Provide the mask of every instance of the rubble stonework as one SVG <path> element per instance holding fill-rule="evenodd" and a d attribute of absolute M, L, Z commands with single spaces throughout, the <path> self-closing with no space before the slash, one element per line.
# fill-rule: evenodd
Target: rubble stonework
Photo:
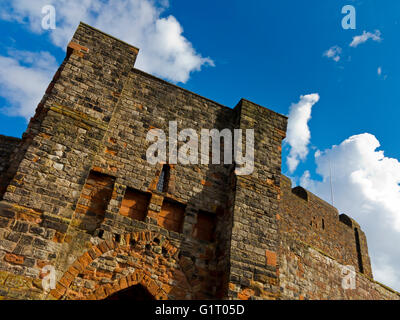
<path fill-rule="evenodd" d="M 81 23 L 68 46 L 66 57 L 49 86 L 21 140 L 0 136 L 0 297 L 6 299 L 94 299 L 117 298 L 124 294 L 160 299 L 397 299 L 398 294 L 373 280 L 365 235 L 358 224 L 304 189 L 292 189 L 288 178 L 281 175 L 281 145 L 286 133 L 286 117 L 244 99 L 232 109 L 133 68 L 139 49 Z M 254 129 L 254 170 L 252 175 L 235 175 L 235 164 L 216 165 L 150 164 L 146 161 L 146 151 L 150 143 L 145 138 L 149 130 L 157 128 L 168 132 L 168 121 L 177 121 L 178 128 L 211 129 Z M 342 289 L 341 270 L 342 265 L 354 266 L 357 271 L 357 284 L 354 290 Z M 56 287 L 45 290 L 42 280 L 49 276 L 44 270 L 44 266 L 55 266 Z"/>

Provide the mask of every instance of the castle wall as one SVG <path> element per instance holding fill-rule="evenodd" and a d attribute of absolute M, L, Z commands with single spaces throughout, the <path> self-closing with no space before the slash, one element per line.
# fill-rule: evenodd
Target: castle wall
<path fill-rule="evenodd" d="M 353 220 L 349 219 L 351 225 L 346 224 L 340 220 L 337 209 L 311 193 L 301 188 L 292 188 L 291 182 L 289 178 L 282 176 L 281 188 L 282 192 L 280 204 L 280 232 L 283 234 L 289 234 L 296 239 L 321 250 L 342 264 L 354 266 L 358 272 L 359 271 L 372 279 L 372 273 L 365 235 L 357 223 Z M 360 248 L 357 248 L 355 228 L 357 229 L 358 237 L 360 241 Z"/>
<path fill-rule="evenodd" d="M 291 179 L 282 175 L 281 186 L 281 198 L 279 212 L 280 245 L 279 250 L 279 275 L 282 299 L 309 299 L 313 300 L 328 299 L 400 299 L 399 293 L 389 289 L 373 280 L 365 235 L 356 221 L 343 214 L 339 215 L 337 209 L 301 187 L 292 188 Z M 349 267 L 353 267 L 355 277 L 353 283 Z"/>
<path fill-rule="evenodd" d="M 365 236 L 355 221 L 345 216 L 339 217 L 335 209 L 306 191 L 298 189 L 298 194 L 305 196 L 307 201 L 292 193 L 289 180 L 281 175 L 281 143 L 286 131 L 286 117 L 244 99 L 231 109 L 133 68 L 138 49 L 81 23 L 68 47 L 66 57 L 54 77 L 28 126 L 18 149 L 9 156 L 9 167 L 0 180 L 0 297 L 11 299 L 102 299 L 129 286 L 140 284 L 156 299 L 267 299 L 324 297 L 329 290 L 329 286 L 317 290 L 318 294 L 313 296 L 309 292 L 315 289 L 314 271 L 329 272 L 317 254 L 299 245 L 305 243 L 325 252 L 341 263 L 357 266 L 367 275 L 371 274 Z M 192 127 L 200 135 L 200 129 L 254 129 L 254 172 L 249 175 L 236 175 L 233 164 L 221 165 L 166 163 L 150 164 L 145 157 L 151 142 L 145 140 L 150 129 L 162 129 L 167 136 L 169 147 L 173 140 L 169 135 L 169 121 L 177 121 L 178 131 Z M 42 285 L 46 265 L 55 267 L 57 284 L 51 292 L 44 292 Z M 305 278 L 292 279 L 296 259 L 304 260 Z M 365 289 L 381 290 L 368 280 L 361 280 Z M 390 293 L 383 292 L 381 298 L 392 297 Z M 355 240 L 356 228 L 359 241 Z M 221 154 L 225 150 L 221 142 Z M 367 296 L 361 292 L 357 297 Z"/>
<path fill-rule="evenodd" d="M 19 261 L 19 265 L 7 258 L 2 260 L 2 269 L 13 273 L 18 266 L 20 274 L 36 277 L 40 269 L 45 263 L 57 266 L 57 280 L 61 278 L 75 260 L 85 253 L 94 241 L 113 241 L 135 230 L 150 230 L 170 238 L 182 253 L 181 260 L 188 261 L 191 285 L 196 287 L 196 296 L 208 298 L 214 297 L 218 289 L 215 257 L 216 244 L 192 238 L 192 231 L 199 208 L 216 215 L 218 210 L 223 216 L 225 205 L 224 183 L 225 167 L 215 166 L 211 169 L 206 166 L 189 167 L 179 166 L 172 167 L 169 188 L 166 193 L 158 193 L 155 189 L 162 165 L 150 166 L 146 160 L 146 150 L 149 144 L 145 139 L 149 129 L 156 127 L 161 128 L 168 132 L 168 121 L 180 119 L 179 128 L 230 128 L 229 118 L 232 110 L 217 104 L 138 71 L 132 70 L 137 53 L 136 49 L 87 26 L 81 24 L 69 46 L 66 59 L 55 76 L 38 108 L 33 122 L 25 135 L 30 137 L 27 149 L 17 166 L 3 199 L 14 204 L 1 212 L 4 217 L 4 241 L 2 249 Z M 148 193 L 151 199 L 145 221 L 140 221 L 121 215 L 119 211 L 127 187 Z M 181 230 L 175 232 L 160 228 L 158 216 L 162 210 L 164 198 L 170 198 L 185 207 Z M 17 203 L 21 211 L 28 211 L 35 217 L 21 223 L 19 214 L 15 214 Z M 90 176 L 91 171 L 105 175 L 100 179 Z M 63 288 L 58 288 L 57 296 L 68 294 Z M 192 107 L 191 117 L 183 117 L 182 112 L 189 113 Z M 41 250 L 40 260 L 35 250 Z M 23 220 L 27 213 L 22 212 Z"/>
<path fill-rule="evenodd" d="M 276 261 L 278 241 L 275 214 L 279 194 L 280 162 L 280 145 L 285 133 L 287 118 L 243 99 L 235 109 L 228 108 L 133 68 L 137 49 L 81 23 L 68 47 L 67 55 L 48 88 L 24 136 L 22 152 L 15 155 L 14 167 L 8 171 L 6 189 L 0 211 L 2 222 L 2 259 L 0 267 L 8 276 L 17 273 L 24 277 L 38 278 L 44 265 L 55 265 L 59 284 L 51 296 L 59 298 L 83 298 L 86 291 L 78 288 L 86 276 L 100 289 L 100 280 L 96 278 L 99 262 L 83 266 L 96 271 L 87 275 L 71 271 L 72 265 L 88 253 L 92 246 L 105 241 L 128 246 L 125 235 L 140 231 L 152 231 L 148 244 L 151 252 L 155 237 L 163 237 L 179 250 L 176 259 L 185 269 L 185 278 L 190 288 L 192 298 L 239 297 L 277 298 L 279 290 Z M 150 144 L 145 138 L 150 129 L 161 129 L 168 135 L 169 121 L 178 121 L 178 131 L 186 128 L 213 129 L 256 128 L 255 159 L 264 161 L 255 163 L 254 175 L 244 178 L 235 176 L 233 165 L 191 165 L 169 164 L 167 189 L 157 190 L 163 164 L 151 165 L 146 161 L 146 151 Z M 117 281 L 121 275 L 117 272 L 125 263 L 120 261 L 112 269 L 100 266 L 99 274 L 106 269 Z M 186 292 L 172 290 L 181 294 L 170 294 L 169 298 L 186 298 Z M 159 286 L 174 279 L 170 277 L 157 279 Z M 253 202 L 253 197 L 260 197 L 259 202 Z"/>
<path fill-rule="evenodd" d="M 349 276 L 350 274 L 345 265 L 341 264 L 318 249 L 291 237 L 288 233 L 282 236 L 282 243 L 280 257 L 280 282 L 282 294 L 281 299 L 310 300 L 400 300 L 400 294 L 371 279 L 360 272 L 355 272 L 353 280 Z"/>
<path fill-rule="evenodd" d="M 232 227 L 230 263 L 229 297 L 245 299 L 250 297 L 254 299 L 278 299 L 280 294 L 278 262 L 279 246 L 279 233 L 276 215 L 278 208 L 280 194 L 281 150 L 281 144 L 286 134 L 286 117 L 245 100 L 239 106 L 241 111 L 239 121 L 241 129 L 253 128 L 255 137 L 254 152 L 255 165 L 254 172 L 250 175 L 236 176 L 233 205 L 233 222 Z"/>

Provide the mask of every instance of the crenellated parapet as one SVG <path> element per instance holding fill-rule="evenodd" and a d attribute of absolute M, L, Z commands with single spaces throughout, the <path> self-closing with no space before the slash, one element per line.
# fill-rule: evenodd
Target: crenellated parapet
<path fill-rule="evenodd" d="M 344 265 L 350 265 L 355 267 L 357 271 L 372 279 L 372 273 L 366 238 L 364 233 L 356 221 L 343 214 L 339 214 L 338 210 L 328 203 L 307 190 L 299 186 L 292 188 L 292 184 L 289 178 L 282 176 L 280 210 L 280 231 L 323 251 Z"/>

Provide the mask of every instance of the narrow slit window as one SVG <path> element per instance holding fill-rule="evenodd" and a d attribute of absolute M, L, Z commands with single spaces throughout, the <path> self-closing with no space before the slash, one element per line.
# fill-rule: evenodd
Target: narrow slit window
<path fill-rule="evenodd" d="M 355 237 L 356 247 L 358 262 L 359 267 L 359 271 L 362 273 L 364 273 L 363 263 L 362 256 L 360 241 L 359 233 L 357 228 L 354 228 Z"/>
<path fill-rule="evenodd" d="M 165 164 L 162 169 L 158 182 L 157 187 L 157 191 L 162 192 L 167 192 L 168 190 L 168 186 L 170 175 L 170 169 L 169 165 Z"/>

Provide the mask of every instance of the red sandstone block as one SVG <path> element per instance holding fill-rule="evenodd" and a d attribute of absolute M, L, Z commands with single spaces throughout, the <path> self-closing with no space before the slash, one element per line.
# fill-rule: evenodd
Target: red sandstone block
<path fill-rule="evenodd" d="M 54 296 L 57 300 L 58 299 L 65 294 L 65 293 L 67 289 L 58 283 L 57 283 L 56 287 L 52 292 L 53 298 Z"/>
<path fill-rule="evenodd" d="M 99 287 L 101 288 L 98 288 L 95 292 L 96 299 L 99 300 L 106 298 L 106 294 L 103 287 Z"/>
<path fill-rule="evenodd" d="M 84 269 L 79 261 L 75 261 L 72 266 L 73 267 L 77 270 L 78 270 L 78 273 L 83 271 Z"/>
<path fill-rule="evenodd" d="M 99 172 L 99 173 L 103 173 L 104 170 L 102 168 L 95 166 L 92 168 L 92 171 Z"/>
<path fill-rule="evenodd" d="M 108 169 L 110 172 L 116 173 L 118 170 L 118 168 L 114 166 L 109 166 Z"/>
<path fill-rule="evenodd" d="M 118 282 L 115 282 L 112 287 L 112 289 L 115 293 L 116 292 L 120 290 L 120 286 Z"/>
<path fill-rule="evenodd" d="M 109 154 L 113 156 L 116 156 L 117 155 L 117 151 L 111 149 L 107 147 L 105 149 L 105 153 Z"/>
<path fill-rule="evenodd" d="M 108 252 L 109 250 L 109 249 L 105 241 L 104 241 L 98 245 L 99 250 L 103 253 Z"/>
<path fill-rule="evenodd" d="M 95 246 L 91 248 L 93 249 L 92 250 L 95 252 L 97 258 L 98 257 L 102 255 L 102 251 L 97 247 L 99 246 Z"/>
<path fill-rule="evenodd" d="M 129 245 L 131 237 L 131 234 L 128 233 L 124 235 L 125 244 L 128 245 Z"/>
<path fill-rule="evenodd" d="M 104 278 L 111 279 L 113 275 L 113 273 L 106 271 L 101 271 L 97 270 L 96 273 L 96 277 L 100 278 Z"/>
<path fill-rule="evenodd" d="M 128 287 L 128 284 L 126 278 L 122 278 L 119 283 L 120 287 L 120 290 L 122 290 Z"/>
<path fill-rule="evenodd" d="M 148 284 L 147 289 L 151 295 L 156 296 L 157 292 L 159 291 L 159 287 L 158 286 L 154 280 L 151 280 Z"/>
<path fill-rule="evenodd" d="M 85 269 L 93 260 L 93 259 L 88 253 L 89 252 L 84 253 L 78 260 L 81 264 L 83 269 Z"/>
<path fill-rule="evenodd" d="M 75 277 L 79 274 L 79 270 L 73 266 L 72 266 L 66 271 L 68 272 Z"/>
<path fill-rule="evenodd" d="M 62 294 L 58 291 L 55 289 L 50 292 L 51 296 L 52 296 L 56 299 L 58 300 L 59 299 L 62 297 Z"/>
<path fill-rule="evenodd" d="M 59 233 L 61 232 L 56 232 L 53 238 L 53 242 L 60 243 L 62 243 L 63 242 L 65 238 L 65 234 Z"/>
<path fill-rule="evenodd" d="M 172 248 L 168 251 L 171 256 L 174 256 L 178 249 L 174 247 L 170 247 Z"/>
<path fill-rule="evenodd" d="M 238 299 L 243 300 L 247 300 L 252 296 L 254 295 L 254 290 L 247 288 L 238 293 Z"/>
<path fill-rule="evenodd" d="M 134 281 L 137 283 L 142 281 L 143 277 L 143 273 L 138 271 L 136 271 L 132 276 L 134 277 Z"/>
<path fill-rule="evenodd" d="M 98 256 L 96 251 L 92 248 L 88 251 L 89 256 L 93 259 L 93 260 L 97 258 Z"/>
<path fill-rule="evenodd" d="M 167 300 L 168 298 L 167 294 L 161 289 L 160 289 L 155 296 L 155 299 L 158 300 Z"/>
<path fill-rule="evenodd" d="M 136 283 L 135 279 L 133 275 L 129 275 L 127 278 L 128 286 L 132 286 L 136 284 Z"/>
<path fill-rule="evenodd" d="M 266 261 L 267 265 L 276 267 L 277 265 L 277 257 L 276 253 L 268 250 L 266 250 Z"/>
<path fill-rule="evenodd" d="M 71 41 L 68 45 L 68 48 L 70 48 L 74 50 L 78 50 L 76 51 L 80 52 L 82 51 L 86 53 L 90 51 L 89 50 L 88 48 Z"/>
<path fill-rule="evenodd" d="M 106 296 L 110 296 L 111 295 L 115 292 L 111 284 L 107 284 L 104 288 L 104 290 L 106 294 Z"/>
<path fill-rule="evenodd" d="M 59 282 L 64 286 L 67 288 L 69 287 L 71 283 L 74 279 L 75 278 L 71 273 L 67 272 L 66 272 L 62 278 L 61 278 Z"/>
<path fill-rule="evenodd" d="M 17 255 L 8 253 L 4 256 L 4 260 L 10 263 L 16 264 L 20 264 L 19 265 L 24 263 L 24 257 L 22 256 Z"/>

